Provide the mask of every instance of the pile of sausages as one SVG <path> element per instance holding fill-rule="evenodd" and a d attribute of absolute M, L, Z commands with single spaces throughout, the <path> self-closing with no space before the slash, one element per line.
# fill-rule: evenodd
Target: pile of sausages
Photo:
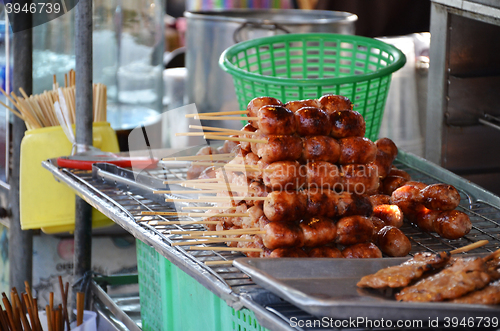
<path fill-rule="evenodd" d="M 279 100 L 267 97 L 257 98 L 250 102 L 247 109 L 250 117 L 258 117 L 242 129 L 242 137 L 267 139 L 267 143 L 240 142 L 232 152 L 239 157 L 230 162 L 258 166 L 259 171 L 231 170 L 216 170 L 212 175 L 229 180 L 228 189 L 216 195 L 238 197 L 230 203 L 218 203 L 222 211 L 229 206 L 237 208 L 228 213 L 249 213 L 247 217 L 209 217 L 208 220 L 218 220 L 218 225 L 208 227 L 212 230 L 259 228 L 266 233 L 237 235 L 252 240 L 248 242 L 227 241 L 229 246 L 261 248 L 262 252 L 247 252 L 250 257 L 335 257 L 358 258 L 390 256 L 405 256 L 411 251 L 411 242 L 400 229 L 403 223 L 403 215 L 426 231 L 434 231 L 447 238 L 469 231 L 452 231 L 455 219 L 465 224 L 461 213 L 453 210 L 457 207 L 457 196 L 448 192 L 449 201 L 443 198 L 444 194 L 437 194 L 432 186 L 410 181 L 410 175 L 392 166 L 398 152 L 396 145 L 389 138 L 382 138 L 374 143 L 364 137 L 365 123 L 362 116 L 353 110 L 350 100 L 340 96 L 328 95 L 316 100 L 293 101 L 283 105 Z M 248 187 L 248 192 L 231 191 L 232 184 Z M 266 197 L 264 201 L 245 200 L 246 196 Z M 245 135 L 244 132 L 256 132 L 260 135 Z M 364 187 L 360 193 L 358 187 Z"/>

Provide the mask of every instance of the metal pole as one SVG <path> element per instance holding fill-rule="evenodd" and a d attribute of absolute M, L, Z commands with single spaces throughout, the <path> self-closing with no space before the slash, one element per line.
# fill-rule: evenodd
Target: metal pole
<path fill-rule="evenodd" d="M 76 140 L 77 144 L 92 145 L 92 102 L 93 98 L 92 89 L 92 0 L 80 0 L 76 6 L 75 17 L 75 30 L 76 78 Z M 91 270 L 91 232 L 92 228 L 91 219 L 91 206 L 79 197 L 76 197 L 75 222 L 75 230 L 74 234 L 75 242 L 74 269 L 74 279 L 78 281 L 87 271 Z"/>
<path fill-rule="evenodd" d="M 12 172 L 10 178 L 10 184 L 11 188 L 9 194 L 11 213 L 9 232 L 9 254 L 10 276 L 10 287 L 16 287 L 20 292 L 25 288 L 24 281 L 32 282 L 32 240 L 33 236 L 32 231 L 21 231 L 20 218 L 19 191 L 20 159 L 20 145 L 26 129 L 24 121 L 14 116 L 13 118 L 12 141 L 13 152 L 12 153 Z M 32 29 L 27 29 L 13 34 L 13 87 L 14 91 L 19 91 L 20 86 L 24 89 L 28 95 L 32 94 Z M 22 19 L 14 19 L 13 23 L 15 26 L 26 25 L 31 26 L 31 15 L 23 15 Z"/>

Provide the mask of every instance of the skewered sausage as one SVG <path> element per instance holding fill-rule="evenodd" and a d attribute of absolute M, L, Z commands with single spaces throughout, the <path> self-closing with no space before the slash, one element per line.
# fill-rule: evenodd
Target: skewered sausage
<path fill-rule="evenodd" d="M 311 136 L 303 138 L 303 152 L 301 157 L 302 161 L 325 161 L 333 163 L 337 163 L 339 159 L 340 155 L 340 146 L 338 142 L 334 139 L 330 137 L 326 136 Z"/>
<path fill-rule="evenodd" d="M 423 195 L 420 189 L 412 185 L 404 185 L 393 192 L 391 196 L 391 203 L 396 205 L 402 210 L 404 214 L 415 214 L 418 206 L 421 205 L 424 199 Z"/>
<path fill-rule="evenodd" d="M 334 241 L 337 235 L 336 226 L 334 222 L 330 219 L 322 217 L 316 217 L 304 220 L 303 220 L 298 224 L 301 228 L 304 236 L 304 247 L 312 247 L 321 246 L 329 243 Z"/>
<path fill-rule="evenodd" d="M 265 225 L 263 230 L 267 232 L 263 236 L 263 242 L 266 248 L 273 249 L 287 247 L 295 247 L 299 248 L 304 246 L 304 235 L 300 226 L 295 223 L 271 222 Z"/>
<path fill-rule="evenodd" d="M 386 176 L 381 182 L 381 191 L 383 194 L 390 195 L 399 188 L 405 185 L 407 181 L 405 178 L 398 176 Z"/>
<path fill-rule="evenodd" d="M 251 151 L 251 143 L 249 142 L 244 141 L 240 141 L 240 145 L 242 150 L 249 152 Z M 243 132 L 255 132 L 257 129 L 254 127 L 249 123 L 248 123 L 240 130 Z M 243 135 L 242 137 L 246 138 L 250 138 L 254 136 L 247 135 Z"/>
<path fill-rule="evenodd" d="M 389 173 L 388 172 L 388 176 L 396 176 L 401 177 L 405 179 L 407 180 L 405 181 L 411 181 L 411 177 L 406 171 L 399 169 L 395 167 L 392 167 Z"/>
<path fill-rule="evenodd" d="M 278 248 L 273 250 L 267 257 L 272 258 L 281 258 L 286 257 L 290 258 L 307 257 L 307 255 L 302 249 L 293 247 L 289 247 L 291 248 Z"/>
<path fill-rule="evenodd" d="M 365 130 L 366 126 L 365 121 L 362 115 L 358 112 L 350 110 L 343 110 L 341 111 L 336 111 L 330 114 L 331 128 L 330 135 L 336 139 L 351 137 L 363 137 L 365 134 Z"/>
<path fill-rule="evenodd" d="M 376 242 L 378 233 L 380 230 L 386 226 L 387 226 L 384 221 L 377 217 L 373 216 L 369 218 L 374 226 L 374 235 L 372 239 L 372 241 Z"/>
<path fill-rule="evenodd" d="M 264 170 L 263 174 L 263 178 L 264 184 L 274 190 L 294 190 L 300 188 L 305 184 L 306 180 L 306 170 L 296 161 L 279 161 L 271 164 Z"/>
<path fill-rule="evenodd" d="M 301 136 L 308 136 L 329 135 L 331 130 L 332 126 L 327 113 L 320 109 L 315 107 L 304 107 L 295 112 L 296 121 L 297 125 L 297 133 Z"/>
<path fill-rule="evenodd" d="M 367 138 L 361 137 L 351 137 L 347 138 L 339 139 L 340 149 L 340 157 L 338 162 L 341 164 L 366 164 L 371 162 L 375 160 L 377 149 L 374 143 Z"/>
<path fill-rule="evenodd" d="M 296 112 L 302 108 L 307 107 L 316 107 L 316 108 L 320 107 L 320 103 L 315 99 L 307 99 L 305 100 L 291 101 L 287 102 L 284 106 L 293 112 Z"/>
<path fill-rule="evenodd" d="M 359 195 L 345 192 L 338 194 L 334 192 L 330 191 L 326 191 L 330 203 L 334 204 L 333 208 L 336 212 L 335 216 L 340 217 L 357 215 L 366 216 L 371 216 L 372 214 L 373 208 L 369 199 L 367 195 Z"/>
<path fill-rule="evenodd" d="M 352 164 L 348 165 L 342 166 L 341 167 L 343 174 L 343 188 L 348 192 L 352 192 L 358 194 L 366 194 L 370 195 L 376 192 L 379 186 L 379 180 L 378 175 L 377 168 L 371 165 L 357 164 Z"/>
<path fill-rule="evenodd" d="M 261 237 L 247 234 L 239 236 L 239 238 L 248 239 L 253 239 L 253 241 L 249 242 L 238 242 L 236 243 L 236 247 L 245 248 L 255 248 L 264 249 L 265 247 L 264 245 Z M 248 257 L 257 258 L 261 256 L 261 252 L 252 252 L 248 251 L 244 254 Z M 230 244 L 234 244 L 236 242 L 230 242 Z"/>
<path fill-rule="evenodd" d="M 406 216 L 411 222 L 415 224 L 421 229 L 427 232 L 434 232 L 434 223 L 438 216 L 439 216 L 440 212 L 438 211 L 431 210 L 420 204 L 416 209 L 416 211 L 413 215 L 413 213 L 406 214 Z"/>
<path fill-rule="evenodd" d="M 378 247 L 372 243 L 360 243 L 347 247 L 342 251 L 342 255 L 346 258 L 382 258 L 382 253 Z"/>
<path fill-rule="evenodd" d="M 397 228 L 393 226 L 388 225 L 383 228 L 378 232 L 377 237 L 377 245 L 382 252 L 390 256 L 395 257 L 402 257 L 408 255 L 411 250 L 411 243 L 409 239 L 405 236 L 403 232 Z"/>
<path fill-rule="evenodd" d="M 440 214 L 436 219 L 433 224 L 434 230 L 436 232 L 441 236 L 448 239 L 456 239 L 460 238 L 469 233 L 472 227 L 472 224 L 468 216 L 464 213 L 456 210 L 450 211 L 445 211 Z"/>
<path fill-rule="evenodd" d="M 348 216 L 350 217 L 345 217 L 339 220 L 337 224 L 337 235 L 336 242 L 342 245 L 351 245 L 359 243 L 363 243 L 371 240 L 373 236 L 374 230 L 374 226 L 370 219 L 366 217 L 362 216 Z"/>
<path fill-rule="evenodd" d="M 375 195 L 371 195 L 369 198 L 371 202 L 374 207 L 379 205 L 390 204 L 391 204 L 391 197 L 388 195 L 381 194 L 377 194 Z"/>
<path fill-rule="evenodd" d="M 272 163 L 278 161 L 294 161 L 299 159 L 302 154 L 302 141 L 300 137 L 288 135 L 273 135 L 268 137 L 268 143 L 252 143 L 252 152 L 258 155 L 265 163 Z"/>
<path fill-rule="evenodd" d="M 375 142 L 377 149 L 381 151 L 392 158 L 391 162 L 395 160 L 397 156 L 398 152 L 398 148 L 392 140 L 388 138 L 380 138 Z"/>
<path fill-rule="evenodd" d="M 395 159 L 397 155 L 398 151 L 396 146 L 393 141 L 388 138 L 381 138 L 375 142 L 377 149 L 376 157 L 373 163 L 378 169 L 379 177 L 383 179 L 388 175 L 392 167 L 392 163 Z"/>
<path fill-rule="evenodd" d="M 267 135 L 290 135 L 296 132 L 297 127 L 296 118 L 293 112 L 281 106 L 264 106 L 259 109 L 258 114 L 258 128 L 261 133 Z"/>
<path fill-rule="evenodd" d="M 384 204 L 386 205 L 378 205 L 373 208 L 373 216 L 377 217 L 384 221 L 385 224 L 399 228 L 403 225 L 404 216 L 400 208 L 396 205 Z"/>
<path fill-rule="evenodd" d="M 328 162 L 320 161 L 318 162 L 311 162 L 306 164 L 306 183 L 310 189 L 325 188 L 325 189 L 334 190 L 339 184 L 342 185 L 342 180 L 340 172 L 338 167 L 334 164 Z"/>
<path fill-rule="evenodd" d="M 297 192 L 277 191 L 273 191 L 268 195 L 268 199 L 264 203 L 264 213 L 271 222 L 292 222 L 303 217 L 307 204 L 307 197 L 303 194 Z"/>
<path fill-rule="evenodd" d="M 446 211 L 455 209 L 459 205 L 460 201 L 460 195 L 457 189 L 451 185 L 443 184 L 436 184 L 427 186 L 422 192 L 424 196 L 424 205 L 428 208 L 433 210 L 437 210 Z"/>
<path fill-rule="evenodd" d="M 253 99 L 247 104 L 248 117 L 256 117 L 258 116 L 258 112 L 261 107 L 271 105 L 276 105 L 280 106 L 284 104 L 280 100 L 270 97 L 258 97 Z M 250 121 L 250 124 L 253 124 L 253 121 Z"/>
<path fill-rule="evenodd" d="M 322 246 L 324 247 L 317 247 L 312 249 L 308 252 L 308 256 L 310 257 L 317 258 L 343 258 L 343 256 L 340 250 L 334 247 L 326 246 Z"/>
<path fill-rule="evenodd" d="M 337 111 L 348 110 L 352 110 L 353 106 L 351 102 L 347 97 L 338 95 L 328 94 L 321 97 L 318 101 L 320 105 L 320 108 L 330 114 Z"/>

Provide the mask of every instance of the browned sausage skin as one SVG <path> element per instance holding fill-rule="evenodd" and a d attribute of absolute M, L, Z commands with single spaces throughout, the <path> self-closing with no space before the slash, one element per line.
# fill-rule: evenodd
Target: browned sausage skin
<path fill-rule="evenodd" d="M 337 229 L 335 223 L 330 219 L 323 217 L 315 217 L 303 220 L 298 224 L 301 228 L 304 235 L 304 247 L 312 247 L 321 246 L 329 243 L 334 241 L 336 237 L 337 233 Z"/>
<path fill-rule="evenodd" d="M 336 242 L 342 245 L 350 245 L 367 242 L 371 240 L 373 236 L 374 232 L 374 226 L 370 219 L 366 217 L 362 216 L 352 216 L 348 217 L 345 217 L 339 220 L 337 224 L 337 235 Z"/>
<path fill-rule="evenodd" d="M 308 256 L 310 257 L 317 258 L 343 258 L 343 256 L 340 250 L 334 247 L 324 246 L 322 247 L 317 247 L 312 249 L 308 252 Z"/>
<path fill-rule="evenodd" d="M 281 258 L 285 257 L 294 258 L 303 257 L 307 257 L 307 255 L 302 249 L 293 247 L 289 247 L 291 248 L 279 248 L 275 249 L 267 255 L 267 257 L 272 258 Z"/>
<path fill-rule="evenodd" d="M 302 108 L 307 107 L 311 107 L 320 108 L 320 105 L 317 99 L 306 99 L 305 100 L 291 101 L 287 102 L 284 106 L 293 112 L 296 112 Z"/>
<path fill-rule="evenodd" d="M 427 208 L 435 210 L 448 211 L 457 208 L 460 202 L 460 195 L 457 189 L 451 185 L 443 184 L 435 184 L 427 186 L 422 192 L 424 196 L 424 204 Z"/>
<path fill-rule="evenodd" d="M 352 110 L 353 106 L 352 102 L 348 98 L 344 96 L 328 94 L 321 97 L 318 101 L 320 105 L 320 108 L 330 114 L 336 111 L 348 110 Z"/>
<path fill-rule="evenodd" d="M 382 139 L 378 139 L 375 143 L 377 147 L 377 149 L 381 151 L 392 158 L 391 162 L 395 160 L 397 156 L 398 152 L 398 148 L 392 140 L 388 138 L 380 138 Z"/>
<path fill-rule="evenodd" d="M 297 125 L 297 133 L 301 136 L 328 135 L 330 134 L 331 128 L 331 123 L 327 114 L 322 110 L 318 108 L 312 107 L 304 107 L 295 112 L 296 121 Z"/>
<path fill-rule="evenodd" d="M 280 106 L 264 106 L 258 110 L 258 127 L 260 132 L 266 135 L 290 135 L 295 133 L 297 128 L 296 118 L 293 112 L 284 107 Z"/>
<path fill-rule="evenodd" d="M 271 222 L 264 226 L 264 231 L 266 231 L 263 237 L 263 242 L 266 248 L 273 249 L 287 247 L 295 247 L 299 248 L 304 246 L 304 235 L 300 226 L 295 223 Z"/>
<path fill-rule="evenodd" d="M 279 161 L 271 164 L 266 167 L 263 172 L 263 181 L 265 185 L 273 190 L 286 190 L 284 191 L 299 189 L 305 184 L 306 178 L 305 169 L 296 161 Z"/>
<path fill-rule="evenodd" d="M 340 153 L 339 164 L 366 164 L 374 161 L 376 156 L 377 149 L 374 143 L 367 138 L 361 137 L 350 137 L 348 138 L 344 138 L 339 140 L 340 148 Z"/>
<path fill-rule="evenodd" d="M 288 135 L 272 135 L 267 137 L 268 139 L 268 143 L 252 143 L 252 151 L 260 157 L 261 157 L 263 162 L 270 163 L 278 161 L 294 161 L 299 159 L 302 155 L 302 141 L 300 137 Z"/>
<path fill-rule="evenodd" d="M 360 243 L 347 247 L 342 251 L 342 255 L 346 258 L 382 258 L 382 253 L 376 245 L 372 243 Z"/>
<path fill-rule="evenodd" d="M 336 140 L 330 137 L 326 136 L 311 136 L 303 138 L 303 153 L 301 158 L 303 162 L 310 161 L 325 161 L 333 163 L 337 163 L 339 159 L 340 155 L 340 146 Z"/>
<path fill-rule="evenodd" d="M 264 213 L 271 222 L 292 222 L 303 217 L 307 204 L 307 197 L 303 194 L 295 192 L 279 191 L 273 191 L 268 195 L 268 199 L 264 203 Z"/>
<path fill-rule="evenodd" d="M 330 114 L 331 130 L 330 135 L 336 139 L 351 137 L 363 137 L 365 134 L 365 129 L 366 125 L 363 116 L 358 112 L 350 110 L 344 110 L 340 111 L 336 111 Z"/>
<path fill-rule="evenodd" d="M 249 152 L 251 152 L 251 143 L 249 142 L 241 141 L 240 144 L 242 150 Z M 256 130 L 255 126 L 254 128 L 250 123 L 248 124 L 247 124 L 240 130 L 243 132 L 255 132 Z M 244 135 L 241 137 L 248 138 L 252 138 L 253 136 L 248 135 Z"/>
<path fill-rule="evenodd" d="M 374 207 L 379 205 L 390 204 L 391 204 L 391 196 L 382 194 L 374 194 L 376 195 L 371 195 L 369 198 L 371 202 Z"/>
<path fill-rule="evenodd" d="M 403 225 L 404 215 L 400 208 L 396 205 L 384 204 L 386 205 L 379 205 L 374 207 L 373 212 L 373 216 L 377 217 L 384 221 L 385 224 L 399 228 Z"/>
<path fill-rule="evenodd" d="M 472 224 L 468 216 L 464 213 L 456 210 L 450 211 L 445 211 L 440 214 L 433 223 L 434 227 L 434 231 L 438 233 L 441 236 L 448 239 L 457 239 L 462 237 L 469 233 L 472 227 Z"/>
<path fill-rule="evenodd" d="M 421 192 L 421 190 L 414 186 L 409 185 L 405 185 L 395 190 L 392 194 L 391 199 L 391 203 L 396 205 L 402 210 L 405 215 L 410 214 L 415 214 L 418 206 L 422 204 L 424 198 Z"/>
<path fill-rule="evenodd" d="M 409 254 L 411 250 L 411 243 L 409 239 L 405 236 L 403 232 L 397 228 L 392 226 L 385 226 L 378 232 L 377 237 L 377 245 L 381 251 L 389 256 L 394 257 L 403 257 Z"/>
<path fill-rule="evenodd" d="M 384 194 L 388 195 L 392 195 L 394 191 L 395 191 L 399 188 L 405 185 L 407 181 L 405 178 L 397 176 L 387 176 L 382 180 L 381 185 L 381 192 Z"/>
<path fill-rule="evenodd" d="M 247 104 L 248 117 L 257 117 L 259 109 L 263 107 L 263 106 L 274 105 L 283 105 L 283 104 L 280 100 L 270 97 L 258 97 L 253 99 Z M 251 124 L 254 124 L 253 121 L 250 121 Z M 257 124 L 253 126 L 257 127 Z"/>
<path fill-rule="evenodd" d="M 377 167 L 373 167 L 372 165 L 358 164 L 341 165 L 341 169 L 343 174 L 342 181 L 343 179 L 343 187 L 345 191 L 358 194 L 368 194 L 368 195 L 376 193 L 379 187 L 379 181 Z"/>
<path fill-rule="evenodd" d="M 323 188 L 331 190 L 335 189 L 338 185 L 342 183 L 342 179 L 340 171 L 338 167 L 334 164 L 328 162 L 321 161 L 317 162 L 311 162 L 306 164 L 306 172 L 307 170 L 306 179 L 307 184 L 310 189 Z"/>

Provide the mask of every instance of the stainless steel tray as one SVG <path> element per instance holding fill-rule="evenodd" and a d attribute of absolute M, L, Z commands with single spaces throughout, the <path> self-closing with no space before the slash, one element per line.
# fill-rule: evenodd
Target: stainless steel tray
<path fill-rule="evenodd" d="M 362 317 L 369 319 L 410 320 L 424 320 L 424 326 L 428 326 L 428 320 L 438 318 L 444 323 L 444 317 L 454 318 L 485 317 L 500 317 L 500 306 L 454 304 L 442 302 L 436 303 L 418 303 L 400 302 L 375 290 L 358 288 L 356 284 L 362 276 L 374 273 L 382 268 L 399 264 L 403 262 L 408 258 L 369 259 L 295 259 L 291 258 L 273 259 L 261 259 L 242 258 L 235 260 L 234 265 L 250 276 L 255 283 L 313 315 L 320 317 L 329 317 L 337 319 L 346 319 Z"/>

